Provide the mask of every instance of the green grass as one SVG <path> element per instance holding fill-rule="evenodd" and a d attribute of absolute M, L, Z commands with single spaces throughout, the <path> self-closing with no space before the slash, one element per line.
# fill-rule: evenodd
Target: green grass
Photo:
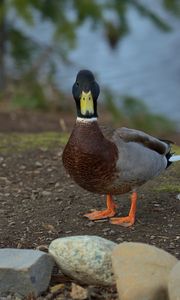
<path fill-rule="evenodd" d="M 160 192 L 175 192 L 180 193 L 180 185 L 178 184 L 170 183 L 167 183 L 163 184 L 155 188 L 155 191 Z"/>
<path fill-rule="evenodd" d="M 172 148 L 172 153 L 173 151 L 176 155 L 180 155 L 180 147 L 176 145 L 173 145 Z"/>
<path fill-rule="evenodd" d="M 24 151 L 39 148 L 43 148 L 48 149 L 53 147 L 56 145 L 65 145 L 67 141 L 69 134 L 65 133 L 49 132 L 44 132 L 46 133 L 23 134 L 19 133 L 5 134 L 0 134 L 0 153 L 4 154 L 5 153 L 11 153 L 15 151 Z"/>
<path fill-rule="evenodd" d="M 175 162 L 177 163 L 173 163 L 168 169 L 166 174 L 166 171 L 161 177 L 161 182 L 158 184 L 154 186 L 153 190 L 157 192 L 171 192 L 180 193 L 180 185 L 179 181 L 180 171 L 180 162 Z M 175 145 L 173 145 L 172 150 L 172 152 L 175 152 L 175 154 L 180 154 L 180 147 Z"/>

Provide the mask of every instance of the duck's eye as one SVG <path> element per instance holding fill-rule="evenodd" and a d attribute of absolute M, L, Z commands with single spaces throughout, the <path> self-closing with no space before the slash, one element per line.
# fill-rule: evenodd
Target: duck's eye
<path fill-rule="evenodd" d="M 79 87 L 79 82 L 76 82 L 76 86 Z"/>

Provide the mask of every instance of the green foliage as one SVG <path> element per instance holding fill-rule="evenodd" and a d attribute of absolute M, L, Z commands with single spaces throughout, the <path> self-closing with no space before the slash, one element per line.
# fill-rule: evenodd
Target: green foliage
<path fill-rule="evenodd" d="M 14 61 L 18 61 L 18 66 L 20 70 L 24 71 L 23 65 L 25 58 L 29 62 L 33 60 L 35 56 L 35 50 L 39 53 L 44 49 L 44 45 L 38 45 L 31 37 L 24 33 L 23 28 L 22 29 L 16 26 L 16 19 L 21 20 L 28 26 L 31 26 L 33 30 L 37 16 L 43 21 L 48 21 L 54 25 L 54 42 L 53 51 L 61 55 L 62 53 L 68 55 L 68 50 L 75 46 L 76 38 L 76 29 L 83 24 L 87 19 L 91 20 L 92 25 L 99 25 L 103 26 L 109 43 L 112 47 L 115 47 L 118 41 L 129 32 L 129 28 L 127 18 L 127 14 L 129 7 L 133 7 L 141 14 L 145 16 L 155 23 L 156 26 L 163 30 L 169 30 L 170 28 L 168 24 L 148 7 L 140 3 L 136 0 L 108 0 L 104 1 L 90 0 L 69 0 L 65 1 L 61 0 L 40 0 L 6 0 L 1 3 L 2 18 L 6 19 L 7 27 L 6 25 L 7 34 L 5 43 L 8 43 L 7 51 L 6 55 L 13 57 Z M 164 0 L 164 6 L 174 12 L 177 1 L 173 0 L 174 6 L 169 4 L 168 0 Z M 15 18 L 14 22 L 8 22 L 8 16 L 10 11 L 15 12 Z M 107 10 L 112 11 L 115 17 L 112 19 L 107 18 L 105 13 Z M 52 60 L 50 56 L 49 61 Z"/>
<path fill-rule="evenodd" d="M 175 15 L 180 16 L 180 1 L 178 0 L 163 0 L 163 4 L 166 9 L 171 12 Z"/>
<path fill-rule="evenodd" d="M 147 105 L 146 107 L 145 103 L 131 96 L 125 96 L 123 97 L 122 108 L 123 110 L 126 115 L 130 118 L 136 115 L 139 115 L 140 112 L 144 112 L 142 113 L 147 114 L 148 112 Z"/>
<path fill-rule="evenodd" d="M 94 30 L 97 26 L 101 26 L 104 30 L 107 41 L 112 48 L 116 47 L 118 42 L 131 31 L 130 30 L 127 17 L 129 8 L 133 8 L 152 22 L 159 28 L 164 31 L 168 31 L 171 29 L 168 23 L 149 7 L 138 0 L 104 0 L 102 1 L 94 0 L 16 0 L 0 0 L 0 41 L 4 50 L 0 54 L 0 86 L 2 90 L 4 87 L 4 78 L 6 71 L 6 62 L 10 57 L 10 61 L 14 63 L 14 68 L 19 81 L 22 81 L 21 88 L 18 86 L 13 99 L 13 104 L 33 108 L 46 106 L 44 102 L 46 98 L 44 90 L 46 86 L 41 83 L 39 74 L 44 65 L 46 65 L 47 75 L 43 74 L 47 83 L 52 64 L 54 64 L 54 73 L 50 81 L 54 81 L 57 66 L 54 62 L 54 54 L 58 55 L 61 61 L 68 61 L 68 51 L 76 46 L 76 38 L 77 30 L 86 20 L 90 21 Z M 24 31 L 23 24 L 28 27 L 33 31 L 37 23 L 37 18 L 44 22 L 49 22 L 53 29 L 53 36 L 54 40 L 52 45 L 46 45 L 36 41 Z M 176 15 L 180 12 L 179 0 L 162 0 L 163 7 Z M 111 99 L 109 105 L 116 115 L 116 118 L 120 118 Z M 34 71 L 36 83 L 32 82 L 28 77 Z M 112 13 L 113 17 L 109 18 L 107 12 Z M 13 79 L 14 73 L 10 72 L 11 79 Z M 126 105 L 131 105 L 127 100 Z M 49 51 L 49 55 L 45 54 Z"/>
<path fill-rule="evenodd" d="M 104 99 L 105 103 L 107 109 L 111 114 L 115 123 L 122 122 L 123 122 L 124 117 L 122 112 L 117 106 L 114 100 L 115 98 L 113 92 L 108 89 L 104 89 L 103 91 L 104 95 Z"/>
<path fill-rule="evenodd" d="M 129 96 L 124 96 L 122 102 L 122 110 L 127 118 L 130 127 L 135 127 L 135 128 L 144 130 L 148 132 L 158 132 L 159 134 L 166 131 L 167 132 L 173 131 L 175 128 L 175 124 L 167 118 L 161 115 L 151 113 L 146 105 L 142 100 Z"/>
<path fill-rule="evenodd" d="M 11 41 L 11 45 L 10 52 L 11 56 L 15 59 L 17 65 L 21 64 L 20 65 L 22 69 L 24 63 L 30 63 L 33 56 L 33 54 L 35 50 L 35 46 L 29 38 L 22 32 L 21 32 L 15 28 L 10 28 L 9 31 L 9 38 Z"/>
<path fill-rule="evenodd" d="M 24 20 L 28 25 L 33 25 L 33 12 L 31 8 L 30 1 L 26 0 L 10 0 L 6 2 L 6 5 L 10 7 L 7 8 L 13 7 L 17 10 L 16 11 L 17 16 Z"/>
<path fill-rule="evenodd" d="M 45 100 L 44 97 L 40 97 L 36 96 L 36 92 L 33 92 L 33 95 L 29 95 L 27 92 L 20 90 L 21 91 L 16 91 L 15 95 L 13 95 L 12 100 L 12 106 L 15 108 L 33 109 L 43 109 L 47 108 L 47 105 Z M 39 90 L 38 93 L 39 95 Z"/>
<path fill-rule="evenodd" d="M 47 103 L 45 95 L 45 91 L 43 85 L 41 84 L 37 81 L 35 76 L 32 76 L 35 74 L 31 74 L 18 83 L 12 97 L 12 106 L 16 108 L 20 108 L 19 107 L 27 109 L 46 109 L 47 107 Z"/>
<path fill-rule="evenodd" d="M 148 108 L 144 102 L 138 99 L 131 96 L 122 96 L 118 97 L 114 95 L 110 90 L 105 89 L 104 96 L 106 107 L 111 114 L 114 120 L 114 123 L 146 131 L 146 132 L 160 134 L 175 131 L 175 125 L 172 121 L 165 117 L 161 115 L 151 113 Z"/>
<path fill-rule="evenodd" d="M 92 0 L 84 0 L 86 1 L 79 0 L 73 1 L 73 6 L 77 16 L 77 24 L 80 25 L 87 19 L 89 18 L 91 21 L 96 23 L 97 22 L 102 20 L 103 16 L 103 11 L 102 11 L 104 4 L 98 3 L 98 1 Z"/>

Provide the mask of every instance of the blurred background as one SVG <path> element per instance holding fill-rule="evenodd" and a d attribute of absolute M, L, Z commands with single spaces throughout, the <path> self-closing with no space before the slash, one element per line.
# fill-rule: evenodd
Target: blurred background
<path fill-rule="evenodd" d="M 166 135 L 180 132 L 180 0 L 174 0 L 40 0 L 0 0 L 0 131 L 19 131 L 58 130 L 59 126 L 63 131 L 71 126 L 75 118 L 74 102 L 72 101 L 71 88 L 79 69 L 89 69 L 93 71 L 101 87 L 101 93 L 99 102 L 101 119 L 118 126 L 127 126 L 145 130 L 160 135 Z"/>

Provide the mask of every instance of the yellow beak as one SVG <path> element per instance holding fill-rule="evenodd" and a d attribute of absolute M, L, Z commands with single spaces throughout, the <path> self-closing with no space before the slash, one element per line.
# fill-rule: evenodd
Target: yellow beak
<path fill-rule="evenodd" d="M 93 100 L 92 96 L 91 91 L 87 92 L 87 93 L 83 91 L 82 92 L 80 99 L 80 106 L 81 114 L 83 115 L 87 115 L 87 114 L 89 115 L 94 114 L 94 107 Z"/>

